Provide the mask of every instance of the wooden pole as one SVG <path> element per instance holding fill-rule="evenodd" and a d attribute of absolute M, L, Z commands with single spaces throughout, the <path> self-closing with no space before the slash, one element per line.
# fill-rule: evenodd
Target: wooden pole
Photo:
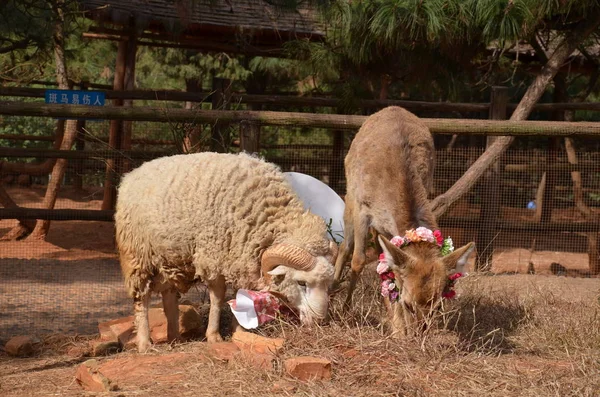
<path fill-rule="evenodd" d="M 116 159 L 107 159 L 106 175 L 104 185 L 104 192 L 102 206 L 102 210 L 113 210 L 116 202 L 116 195 L 117 171 L 118 165 Z M 123 90 L 124 86 L 125 70 L 126 66 L 127 50 L 128 45 L 126 41 L 120 41 L 118 47 L 114 80 L 114 90 Z M 109 147 L 112 149 L 120 150 L 122 141 L 122 126 L 119 120 L 115 119 L 110 121 L 109 138 Z M 113 101 L 113 106 L 120 107 L 123 105 L 123 100 L 117 99 Z"/>
<path fill-rule="evenodd" d="M 260 146 L 260 126 L 256 123 L 244 121 L 240 123 L 240 146 L 243 151 L 251 154 L 259 152 Z"/>
<path fill-rule="evenodd" d="M 361 100 L 357 101 L 358 106 L 365 108 L 377 109 L 389 106 L 400 106 L 414 112 L 419 111 L 446 112 L 481 112 L 489 110 L 490 103 L 464 103 L 416 101 L 387 99 L 388 100 Z M 279 106 L 302 107 L 324 107 L 337 108 L 341 106 L 341 101 L 335 98 L 291 95 L 231 93 L 231 101 L 235 103 L 254 104 L 271 104 Z M 118 91 L 107 89 L 105 85 L 89 84 L 89 88 L 102 89 L 108 99 L 119 99 L 168 101 L 211 102 L 213 95 L 209 92 L 187 92 L 171 90 L 138 90 Z M 568 111 L 584 110 L 593 111 L 600 111 L 600 102 L 569 102 L 567 103 L 539 103 L 534 106 L 534 111 L 550 112 L 559 110 Z M 46 88 L 17 87 L 0 87 L 0 96 L 19 97 L 44 98 Z M 515 109 L 517 104 L 508 104 L 509 111 Z"/>
<path fill-rule="evenodd" d="M 84 130 L 87 122 L 83 119 L 78 120 L 76 125 L 77 131 L 77 135 L 75 143 L 75 149 L 80 152 L 84 151 L 85 147 L 85 134 Z M 77 161 L 73 164 L 75 169 L 72 174 L 72 178 L 73 188 L 77 190 L 83 190 L 83 179 L 80 173 L 83 166 L 83 161 Z M 82 82 L 80 88 L 80 89 L 84 91 L 88 88 L 87 84 Z"/>
<path fill-rule="evenodd" d="M 211 123 L 217 120 L 230 122 L 255 121 L 262 125 L 307 127 L 352 130 L 359 129 L 367 116 L 262 111 L 228 110 L 205 110 L 169 109 L 149 107 L 137 107 L 127 108 L 111 106 L 98 107 L 88 106 L 0 102 L 0 115 L 102 119 L 169 122 L 190 122 Z M 435 134 L 519 136 L 573 136 L 600 137 L 600 122 L 577 122 L 531 121 L 525 120 L 517 121 L 466 119 L 448 119 L 422 118 L 423 123 Z"/>
<path fill-rule="evenodd" d="M 127 44 L 125 64 L 125 69 L 123 78 L 124 90 L 129 92 L 135 88 L 135 68 L 136 64 L 137 42 L 136 36 L 133 32 L 129 37 Z M 132 121 L 124 120 L 121 126 L 122 132 L 120 149 L 125 150 L 130 150 L 132 143 L 132 135 L 133 123 Z M 120 163 L 121 167 L 117 170 L 119 178 L 124 173 L 130 171 L 131 163 L 126 158 Z M 126 99 L 122 102 L 124 107 L 133 107 L 133 99 Z M 132 28 L 132 33 L 136 22 L 131 21 L 130 27 Z"/>
<path fill-rule="evenodd" d="M 482 204 L 480 216 L 480 222 L 476 244 L 477 250 L 476 266 L 477 270 L 490 270 L 492 262 L 494 247 L 494 241 L 498 232 L 496 227 L 496 223 L 500 215 L 501 197 L 502 193 L 500 160 L 498 160 L 484 173 L 483 190 L 485 196 L 482 200 Z M 491 96 L 491 104 L 489 118 L 493 120 L 504 120 L 507 118 L 508 90 L 506 87 L 492 87 Z M 497 138 L 493 136 L 488 136 L 487 139 L 486 147 L 491 146 Z"/>
<path fill-rule="evenodd" d="M 229 125 L 224 121 L 218 119 L 213 121 L 211 132 L 210 150 L 214 152 L 227 153 L 229 150 L 230 140 Z M 217 78 L 213 78 L 212 110 L 225 110 L 229 108 L 231 80 Z"/>

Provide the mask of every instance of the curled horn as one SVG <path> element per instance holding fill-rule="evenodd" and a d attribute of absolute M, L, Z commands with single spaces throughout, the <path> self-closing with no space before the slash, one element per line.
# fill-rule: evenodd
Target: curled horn
<path fill-rule="evenodd" d="M 261 260 L 261 269 L 264 280 L 269 280 L 271 276 L 267 273 L 279 265 L 283 265 L 297 269 L 307 271 L 312 269 L 316 264 L 316 258 L 305 250 L 296 246 L 288 244 L 278 244 L 266 249 L 262 255 Z"/>

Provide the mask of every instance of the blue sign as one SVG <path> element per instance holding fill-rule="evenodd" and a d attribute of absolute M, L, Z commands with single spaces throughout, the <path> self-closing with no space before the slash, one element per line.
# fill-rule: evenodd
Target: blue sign
<path fill-rule="evenodd" d="M 86 105 L 91 106 L 104 106 L 105 102 L 105 93 L 100 91 L 67 90 L 50 89 L 45 91 L 45 103 L 50 104 Z"/>

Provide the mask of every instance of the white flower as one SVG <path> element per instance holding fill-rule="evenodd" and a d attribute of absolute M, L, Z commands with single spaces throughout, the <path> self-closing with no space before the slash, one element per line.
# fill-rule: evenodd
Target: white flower
<path fill-rule="evenodd" d="M 435 236 L 434 236 L 432 231 L 430 229 L 423 227 L 418 227 L 415 231 L 418 236 L 424 241 L 427 241 L 432 243 L 436 242 Z"/>
<path fill-rule="evenodd" d="M 389 270 L 389 266 L 385 262 L 381 261 L 377 266 L 377 270 L 376 268 L 378 274 L 382 274 L 388 271 Z"/>
<path fill-rule="evenodd" d="M 395 283 L 393 282 L 391 282 L 388 286 L 388 290 L 391 291 L 393 291 L 396 287 Z"/>

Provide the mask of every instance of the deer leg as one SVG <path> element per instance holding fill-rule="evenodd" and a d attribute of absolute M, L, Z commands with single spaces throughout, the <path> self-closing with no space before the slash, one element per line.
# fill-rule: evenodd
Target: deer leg
<path fill-rule="evenodd" d="M 354 246 L 354 229 L 351 205 L 347 205 L 344 214 L 344 223 L 345 227 L 344 234 L 344 239 L 340 246 L 340 250 L 335 265 L 334 285 L 338 285 L 341 280 L 342 273 L 352 251 Z"/>
<path fill-rule="evenodd" d="M 365 250 L 365 246 L 369 224 L 368 216 L 355 213 L 354 220 L 355 229 L 354 230 L 354 247 L 351 265 L 351 275 L 347 298 L 346 299 L 346 305 L 350 307 L 352 295 L 356 286 L 357 281 L 365 265 L 366 259 Z"/>
<path fill-rule="evenodd" d="M 216 342 L 223 341 L 219 331 L 220 327 L 220 317 L 221 307 L 224 301 L 226 289 L 225 280 L 223 276 L 219 276 L 214 280 L 207 282 L 210 298 L 210 307 L 208 324 L 206 332 L 206 337 L 209 342 Z"/>

